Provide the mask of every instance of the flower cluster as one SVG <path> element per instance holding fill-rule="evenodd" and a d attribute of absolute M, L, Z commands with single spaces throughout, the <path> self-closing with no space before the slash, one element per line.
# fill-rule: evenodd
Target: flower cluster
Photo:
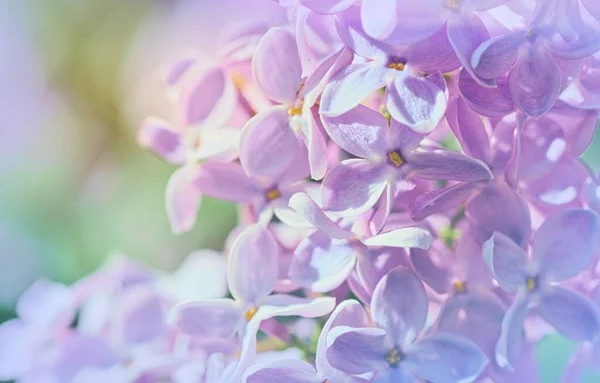
<path fill-rule="evenodd" d="M 18 306 L 18 318 L 0 325 L 0 378 L 29 382 L 164 382 L 190 383 L 527 382 L 538 382 L 535 346 L 547 334 L 557 332 L 580 344 L 565 371 L 563 382 L 576 383 L 585 369 L 600 367 L 600 181 L 579 159 L 595 134 L 600 101 L 600 2 L 591 0 L 279 0 L 289 17 L 286 25 L 239 25 L 226 30 L 213 54 L 191 50 L 173 55 L 161 71 L 164 87 L 174 104 L 171 121 L 149 117 L 139 129 L 139 143 L 177 167 L 166 187 L 166 213 L 175 234 L 192 229 L 203 195 L 237 203 L 240 222 L 225 245 L 226 267 L 210 254 L 194 266 L 186 262 L 175 275 L 160 275 L 128 262 L 113 263 L 70 287 L 41 280 L 23 295 Z M 207 293 L 178 288 L 195 278 L 218 285 L 226 268 L 226 285 Z"/>

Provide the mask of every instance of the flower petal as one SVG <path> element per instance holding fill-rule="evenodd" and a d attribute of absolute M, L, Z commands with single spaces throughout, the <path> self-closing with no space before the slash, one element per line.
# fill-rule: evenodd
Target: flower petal
<path fill-rule="evenodd" d="M 561 81 L 560 70 L 555 59 L 550 52 L 543 48 L 530 47 L 527 53 L 520 57 L 515 67 L 510 73 L 508 79 L 509 90 L 516 107 L 520 109 L 530 116 L 538 118 L 545 113 L 553 106 L 557 99 L 560 91 Z"/>
<path fill-rule="evenodd" d="M 475 73 L 471 65 L 471 58 L 476 48 L 491 37 L 489 33 L 480 18 L 473 12 L 462 12 L 460 17 L 449 19 L 447 26 L 447 36 L 456 56 L 457 56 L 466 71 L 467 71 L 479 82 L 487 86 L 493 85 L 492 81 L 477 78 Z"/>
<path fill-rule="evenodd" d="M 327 354 L 327 359 L 332 366 L 337 369 L 350 374 L 360 374 L 379 370 L 388 366 L 385 360 L 385 355 L 388 350 L 385 346 L 385 331 L 377 328 L 354 328 L 346 326 L 337 326 L 330 331 L 327 340 L 328 347 Z"/>
<path fill-rule="evenodd" d="M 434 82 L 424 77 L 417 77 L 403 73 L 401 74 L 396 74 L 394 81 L 389 85 L 386 91 L 386 106 L 389 112 L 394 119 L 420 133 L 429 133 L 436 127 L 443 117 L 446 111 L 447 101 L 447 94 Z"/>
<path fill-rule="evenodd" d="M 242 307 L 233 300 L 229 299 L 214 299 L 205 301 L 187 302 L 178 304 L 173 307 L 169 315 L 168 322 L 182 332 L 194 336 L 205 338 L 210 338 L 214 337 L 223 338 L 228 338 L 234 335 L 238 325 L 243 319 Z"/>
<path fill-rule="evenodd" d="M 289 105 L 294 103 L 296 99 L 296 95 L 300 87 L 302 75 L 302 68 L 295 37 L 287 30 L 280 28 L 271 28 L 261 39 L 258 44 L 255 51 L 252 62 L 252 73 L 262 91 L 270 98 L 280 103 Z"/>
<path fill-rule="evenodd" d="M 332 239 L 322 232 L 316 232 L 301 242 L 296 249 L 294 253 L 294 257 L 290 266 L 289 273 L 290 278 L 295 282 L 310 289 L 315 292 L 325 292 L 330 291 L 341 285 L 348 277 L 354 267 L 358 255 L 355 249 L 346 242 Z"/>
<path fill-rule="evenodd" d="M 321 383 L 322 380 L 312 366 L 308 363 L 301 360 L 293 359 L 282 359 L 266 365 L 259 365 L 250 367 L 244 375 L 246 383 L 282 383 L 286 382 L 293 383 Z"/>
<path fill-rule="evenodd" d="M 197 170 L 197 166 L 187 165 L 176 170 L 171 176 L 167 185 L 165 195 L 167 216 L 174 234 L 182 234 L 192 229 L 196 222 L 197 213 L 200 206 L 200 195 L 193 184 Z"/>
<path fill-rule="evenodd" d="M 172 126 L 167 121 L 154 117 L 149 117 L 143 121 L 138 132 L 138 142 L 142 147 L 150 149 L 159 156 L 172 164 L 183 164 L 185 161 L 185 149 L 180 134 L 174 130 Z"/>
<path fill-rule="evenodd" d="M 305 137 L 305 143 L 308 150 L 308 157 L 311 174 L 311 178 L 315 180 L 320 180 L 325 176 L 327 169 L 327 145 L 322 129 L 319 125 L 320 121 L 316 108 L 312 108 L 306 112 L 307 116 L 307 120 L 306 129 L 303 129 Z"/>
<path fill-rule="evenodd" d="M 413 220 L 420 221 L 433 214 L 444 213 L 455 210 L 470 197 L 481 190 L 484 187 L 479 183 L 459 183 L 446 188 L 435 190 L 418 195 L 409 206 L 409 212 Z"/>
<path fill-rule="evenodd" d="M 423 284 L 413 272 L 403 267 L 398 267 L 384 276 L 375 289 L 371 303 L 371 316 L 378 327 L 385 329 L 395 344 L 406 346 L 412 342 L 422 330 L 427 318 L 428 304 L 428 299 Z"/>
<path fill-rule="evenodd" d="M 440 382 L 472 382 L 482 373 L 488 361 L 484 353 L 473 343 L 465 338 L 449 334 L 438 333 L 434 335 L 422 338 L 406 350 L 406 367 L 417 376 L 427 381 Z"/>
<path fill-rule="evenodd" d="M 360 105 L 344 113 L 334 117 L 322 116 L 323 125 L 330 138 L 343 149 L 357 157 L 368 158 L 374 158 L 386 156 L 387 142 L 387 131 L 390 130 L 388 123 L 383 115 L 364 106 Z"/>
<path fill-rule="evenodd" d="M 221 68 L 216 67 L 205 70 L 200 77 L 189 83 L 182 91 L 183 122 L 185 126 L 222 126 L 229 120 L 237 104 L 235 87 L 229 77 L 225 74 Z"/>
<path fill-rule="evenodd" d="M 413 248 L 428 249 L 433 241 L 433 236 L 427 229 L 419 227 L 407 227 L 403 228 L 395 229 L 381 234 L 363 239 L 362 242 L 368 246 L 375 246 L 400 247 L 402 248 L 406 247 Z"/>
<path fill-rule="evenodd" d="M 475 73 L 482 78 L 487 79 L 495 79 L 501 76 L 509 70 L 516 61 L 519 47 L 524 43 L 524 32 L 513 32 L 490 39 L 481 44 L 475 49 L 471 58 L 471 65 Z"/>
<path fill-rule="evenodd" d="M 8 381 L 12 380 L 16 380 L 26 375 L 30 370 L 32 366 L 29 365 L 35 360 L 36 340 L 32 336 L 32 332 L 19 319 L 12 319 L 0 324 L 0 379 Z"/>
<path fill-rule="evenodd" d="M 411 173 L 418 177 L 429 180 L 448 180 L 470 182 L 493 179 L 493 176 L 489 168 L 486 164 L 479 160 L 474 159 L 457 152 L 446 150 L 434 150 L 426 152 L 416 152 L 406 155 L 406 161 Z"/>
<path fill-rule="evenodd" d="M 519 296 L 508 309 L 502 322 L 501 332 L 500 337 L 496 346 L 496 360 L 499 366 L 506 369 L 511 370 L 518 364 L 519 354 L 520 356 L 524 338 L 524 332 L 523 325 L 528 312 L 529 301 L 525 298 Z"/>
<path fill-rule="evenodd" d="M 335 298 L 331 297 L 305 298 L 282 294 L 276 294 L 266 298 L 263 305 L 259 309 L 256 315 L 262 319 L 267 319 L 278 316 L 299 316 L 309 318 L 313 318 L 323 316 L 329 314 L 335 307 Z"/>
<path fill-rule="evenodd" d="M 343 217 L 350 216 L 355 216 L 366 211 L 374 205 L 383 193 L 388 181 L 389 167 L 386 163 L 382 161 L 355 159 L 351 159 L 342 162 L 329 171 L 322 182 L 321 191 L 324 210 Z"/>
<path fill-rule="evenodd" d="M 382 40 L 389 36 L 396 27 L 398 14 L 397 10 L 398 4 L 397 0 L 363 0 L 361 8 L 361 18 L 364 31 L 370 36 L 376 39 Z"/>
<path fill-rule="evenodd" d="M 235 163 L 207 162 L 198 166 L 193 181 L 194 186 L 200 194 L 219 199 L 242 203 L 247 203 L 254 197 L 260 196 L 263 191 L 260 184 L 246 175 L 246 174 L 240 165 Z"/>
<path fill-rule="evenodd" d="M 326 358 L 327 348 L 327 338 L 330 331 L 334 328 L 338 326 L 363 327 L 367 327 L 368 319 L 365 310 L 360 303 L 354 300 L 345 300 L 338 305 L 322 328 L 318 341 L 316 352 L 316 359 L 315 363 L 317 369 L 322 376 L 327 376 L 333 373 L 334 369 L 329 363 Z"/>
<path fill-rule="evenodd" d="M 529 241 L 531 232 L 531 219 L 528 206 L 524 199 L 519 194 L 506 184 L 498 182 L 488 184 L 483 191 L 469 201 L 466 206 L 466 215 L 473 229 L 473 234 L 478 243 L 482 244 L 490 238 L 494 232 L 499 232 L 507 236 L 519 246 L 525 247 Z"/>
<path fill-rule="evenodd" d="M 465 154 L 474 158 L 479 159 L 487 163 L 490 158 L 490 139 L 486 131 L 481 117 L 469 107 L 465 100 L 461 96 L 456 96 L 449 100 L 446 116 L 449 125 L 459 142 Z"/>
<path fill-rule="evenodd" d="M 583 209 L 568 209 L 549 216 L 535 234 L 534 241 L 533 259 L 539 264 L 540 271 L 555 281 L 561 281 L 575 276 L 590 264 L 600 249 L 600 217 L 597 213 Z"/>
<path fill-rule="evenodd" d="M 380 63 L 375 62 L 351 64 L 337 73 L 331 80 L 325 89 L 321 97 L 320 108 L 319 112 L 323 116 L 333 117 L 338 116 L 352 109 L 361 103 L 374 92 L 383 87 L 391 80 L 392 70 L 385 67 Z"/>
<path fill-rule="evenodd" d="M 248 303 L 259 305 L 262 299 L 272 292 L 278 279 L 278 265 L 279 249 L 276 240 L 268 230 L 259 224 L 255 224 L 246 228 L 240 233 L 231 246 L 228 268 L 228 280 L 230 292 L 235 299 Z"/>
<path fill-rule="evenodd" d="M 296 211 L 317 228 L 332 238 L 339 239 L 344 239 L 353 235 L 351 232 L 342 228 L 330 219 L 316 203 L 305 193 L 296 193 L 289 199 L 289 207 Z"/>
<path fill-rule="evenodd" d="M 524 285 L 527 277 L 526 270 L 527 260 L 527 255 L 523 249 L 507 236 L 496 231 L 489 240 L 484 243 L 483 248 L 483 258 L 491 274 L 500 284 L 503 288 L 512 293 L 516 292 L 518 288 Z"/>
<path fill-rule="evenodd" d="M 417 132 L 407 126 L 400 123 L 392 118 L 390 126 L 387 130 L 387 150 L 398 150 L 402 153 L 406 153 L 411 151 L 418 147 L 418 146 L 425 137 L 425 135 Z"/>
<path fill-rule="evenodd" d="M 243 128 L 240 146 L 240 161 L 247 174 L 251 176 L 256 175 L 274 177 L 281 173 L 292 164 L 298 149 L 298 139 L 290 127 L 288 112 L 285 108 L 274 107 L 252 117 Z"/>
<path fill-rule="evenodd" d="M 600 337 L 600 310 L 596 304 L 589 298 L 579 293 L 556 286 L 555 286 L 540 294 L 540 302 L 535 309 L 537 313 L 563 335 L 576 342 L 593 341 Z"/>
<path fill-rule="evenodd" d="M 335 14 L 344 10 L 353 5 L 354 0 L 300 0 L 301 4 L 314 11 L 321 14 Z"/>
<path fill-rule="evenodd" d="M 503 116 L 513 112 L 515 108 L 510 93 L 507 80 L 507 76 L 498 77 L 495 81 L 497 87 L 491 88 L 481 86 L 464 68 L 459 74 L 458 85 L 461 94 L 465 100 L 473 110 L 482 115 L 489 116 Z"/>
<path fill-rule="evenodd" d="M 448 33 L 446 26 L 442 26 L 438 31 L 424 41 L 418 42 L 408 47 L 403 54 L 412 67 L 417 68 L 420 72 L 429 73 L 434 73 L 438 71 L 446 73 L 453 71 L 460 67 L 461 63 L 453 50 L 453 48 L 448 39 Z"/>

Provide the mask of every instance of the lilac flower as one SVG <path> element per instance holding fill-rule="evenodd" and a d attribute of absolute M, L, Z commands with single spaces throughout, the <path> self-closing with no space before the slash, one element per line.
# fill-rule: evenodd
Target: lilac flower
<path fill-rule="evenodd" d="M 478 377 L 487 363 L 485 356 L 474 344 L 460 337 L 441 333 L 419 337 L 427 319 L 428 300 L 423 286 L 417 277 L 407 269 L 399 268 L 393 270 L 382 279 L 376 288 L 371 305 L 372 318 L 377 327 L 368 327 L 356 328 L 348 326 L 337 326 L 329 333 L 327 357 L 332 366 L 348 373 L 357 374 L 376 372 L 375 382 L 417 382 L 416 377 L 433 382 L 472 382 Z"/>
<path fill-rule="evenodd" d="M 546 21 L 543 7 L 527 30 L 519 30 L 495 37 L 484 42 L 474 51 L 471 60 L 471 64 L 477 76 L 491 80 L 500 77 L 508 71 L 508 88 L 516 107 L 532 117 L 539 117 L 547 112 L 555 103 L 562 88 L 560 59 L 575 60 L 591 55 L 600 49 L 600 40 L 586 33 L 578 37 L 577 41 L 566 43 L 558 41 L 554 38 L 557 29 Z"/>
<path fill-rule="evenodd" d="M 302 147 L 298 147 L 293 165 L 273 177 L 247 176 L 241 165 L 234 163 L 207 162 L 198 166 L 195 171 L 191 181 L 195 191 L 200 195 L 217 198 L 251 206 L 251 212 L 253 216 L 253 222 L 269 223 L 274 213 L 282 221 L 293 225 L 303 223 L 295 212 L 288 208 L 288 202 L 291 196 L 297 192 L 309 189 L 311 184 L 304 181 L 310 172 L 308 164 L 306 150 Z"/>
<path fill-rule="evenodd" d="M 473 182 L 491 179 L 493 175 L 484 163 L 456 152 L 441 150 L 420 151 L 416 149 L 423 137 L 392 119 L 391 127 L 382 115 L 362 106 L 360 106 L 337 117 L 323 118 L 325 128 L 333 140 L 341 147 L 358 158 L 343 161 L 328 173 L 322 183 L 322 196 L 323 208 L 327 211 L 343 217 L 352 216 L 363 213 L 374 205 L 385 191 L 388 202 L 393 200 L 399 191 L 409 186 L 413 177 L 429 180 L 450 180 L 466 182 Z"/>
<path fill-rule="evenodd" d="M 263 111 L 252 118 L 245 125 L 241 141 L 241 163 L 248 175 L 275 176 L 292 164 L 298 150 L 298 141 L 304 142 L 308 150 L 312 178 L 321 179 L 326 172 L 326 151 L 325 142 L 318 125 L 318 118 L 312 108 L 327 81 L 341 68 L 351 62 L 351 54 L 344 49 L 324 60 L 309 78 L 302 79 L 302 69 L 295 38 L 292 33 L 280 28 L 273 28 L 265 34 L 258 45 L 253 58 L 253 75 L 264 94 L 280 104 Z"/>
<path fill-rule="evenodd" d="M 317 347 L 315 367 L 308 363 L 300 360 L 288 359 L 280 360 L 264 365 L 256 365 L 248 369 L 245 374 L 245 383 L 275 383 L 283 381 L 291 381 L 299 383 L 319 383 L 326 381 L 333 383 L 357 383 L 366 382 L 366 380 L 345 374 L 331 366 L 326 358 L 327 346 L 327 338 L 331 330 L 337 326 L 343 326 L 362 327 L 367 325 L 367 317 L 365 311 L 357 301 L 348 300 L 340 303 L 331 315 L 320 334 Z"/>
<path fill-rule="evenodd" d="M 576 341 L 595 340 L 600 334 L 600 311 L 587 297 L 570 290 L 555 285 L 555 283 L 574 277 L 590 264 L 593 257 L 597 254 L 599 242 L 600 217 L 591 211 L 580 209 L 567 209 L 546 219 L 535 235 L 532 258 L 528 259 L 526 252 L 509 238 L 501 233 L 496 233 L 484 245 L 483 256 L 490 271 L 503 289 L 517 296 L 507 312 L 502 324 L 502 332 L 496 348 L 496 360 L 501 367 L 510 368 L 514 365 L 518 357 L 522 342 L 522 326 L 527 313 L 532 310 L 553 326 L 564 335 Z"/>
<path fill-rule="evenodd" d="M 358 20 L 358 8 L 354 7 L 347 10 L 339 16 L 338 32 L 345 45 L 367 61 L 354 63 L 346 67 L 333 77 L 323 92 L 319 112 L 322 117 L 337 117 L 349 111 L 361 103 L 374 92 L 385 87 L 385 106 L 393 118 L 418 132 L 425 133 L 431 132 L 444 116 L 448 97 L 445 80 L 440 72 L 456 69 L 460 64 L 453 54 L 443 31 L 433 36 L 424 42 L 402 49 L 371 39 L 364 34 Z M 433 73 L 425 78 L 420 72 Z"/>

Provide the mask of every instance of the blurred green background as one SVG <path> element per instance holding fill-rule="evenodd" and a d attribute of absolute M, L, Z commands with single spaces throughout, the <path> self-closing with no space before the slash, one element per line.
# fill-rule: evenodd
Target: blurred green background
<path fill-rule="evenodd" d="M 160 269 L 173 269 L 192 250 L 204 247 L 219 249 L 235 221 L 236 211 L 231 204 L 208 199 L 202 205 L 197 226 L 188 234 L 176 236 L 171 235 L 164 209 L 164 188 L 173 168 L 137 146 L 136 136 L 139 120 L 150 114 L 168 117 L 170 108 L 155 71 L 167 55 L 174 50 L 191 46 L 211 49 L 218 32 L 228 23 L 244 18 L 265 19 L 282 16 L 257 11 L 248 1 L 188 0 L 2 0 L 0 13 L 0 186 L 0 320 L 12 316 L 15 299 L 35 279 L 42 276 L 69 283 L 97 268 L 109 254 L 121 253 Z M 563 339 L 546 339 L 540 349 L 545 383 L 557 382 L 572 345 Z M 600 169 L 600 139 L 584 158 L 596 169 Z"/>

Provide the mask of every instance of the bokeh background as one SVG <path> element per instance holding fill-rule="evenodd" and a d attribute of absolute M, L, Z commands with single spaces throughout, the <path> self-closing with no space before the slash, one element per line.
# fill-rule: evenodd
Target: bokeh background
<path fill-rule="evenodd" d="M 158 269 L 173 270 L 191 250 L 202 248 L 219 249 L 236 219 L 236 209 L 230 204 L 214 200 L 204 200 L 195 230 L 181 236 L 172 236 L 164 209 L 164 188 L 173 168 L 136 145 L 138 123 L 147 115 L 169 116 L 169 106 L 156 72 L 162 61 L 173 51 L 188 47 L 212 50 L 217 35 L 231 23 L 244 19 L 277 21 L 284 18 L 274 2 L 267 0 L 0 0 L 0 322 L 12 316 L 16 298 L 35 279 L 43 275 L 67 284 L 94 270 L 111 254 L 124 254 Z M 561 338 L 553 337 L 543 341 L 540 348 L 541 370 L 545 383 L 557 382 L 573 344 Z M 600 170 L 600 138 L 583 157 L 593 169 Z M 257 1 L 273 7 L 272 12 L 257 12 Z M 588 382 L 599 382 L 600 378 L 589 375 Z"/>

